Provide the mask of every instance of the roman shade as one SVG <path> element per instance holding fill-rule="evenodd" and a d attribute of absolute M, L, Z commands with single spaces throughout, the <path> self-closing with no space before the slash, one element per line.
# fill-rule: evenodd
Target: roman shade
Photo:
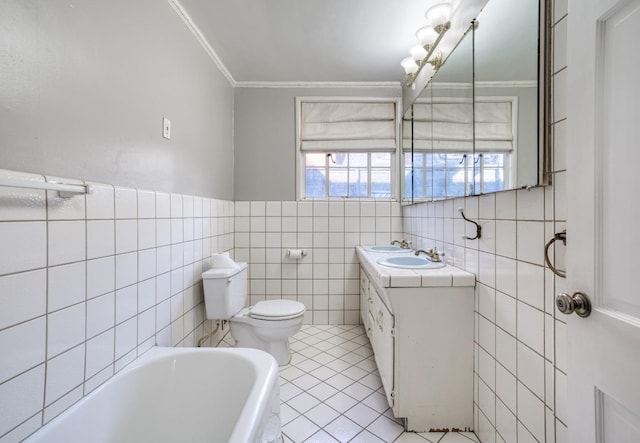
<path fill-rule="evenodd" d="M 473 107 L 472 103 L 414 103 L 413 108 L 413 151 L 458 152 L 472 152 L 474 146 Z M 475 150 L 482 152 L 511 152 L 513 148 L 512 101 L 483 101 L 479 97 L 475 104 Z M 407 151 L 411 149 L 411 121 L 405 121 L 403 127 L 403 145 Z"/>
<path fill-rule="evenodd" d="M 337 102 L 301 102 L 300 121 L 300 149 L 304 152 L 392 152 L 396 151 L 396 116 L 395 103 Z"/>

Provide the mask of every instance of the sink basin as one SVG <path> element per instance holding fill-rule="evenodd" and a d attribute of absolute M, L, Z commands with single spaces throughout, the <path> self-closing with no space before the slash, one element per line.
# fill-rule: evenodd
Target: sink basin
<path fill-rule="evenodd" d="M 412 252 L 412 250 L 407 248 L 401 248 L 400 246 L 392 245 L 378 245 L 374 246 L 368 246 L 363 249 L 371 252 L 384 253 L 401 253 Z"/>
<path fill-rule="evenodd" d="M 384 257 L 379 259 L 378 263 L 382 265 L 396 268 L 409 269 L 434 269 L 441 268 L 446 265 L 442 262 L 434 262 L 422 257 L 418 257 L 411 255 L 413 256 L 404 256 Z"/>

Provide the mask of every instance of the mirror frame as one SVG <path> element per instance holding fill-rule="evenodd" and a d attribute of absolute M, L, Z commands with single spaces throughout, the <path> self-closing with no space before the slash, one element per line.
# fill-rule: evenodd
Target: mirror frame
<path fill-rule="evenodd" d="M 538 130 L 538 185 L 528 187 L 547 186 L 552 184 L 553 158 L 553 137 L 551 124 L 552 96 L 551 70 L 552 55 L 551 41 L 553 0 L 538 0 L 539 17 L 538 23 L 538 110 L 537 114 L 538 120 L 537 124 Z M 402 123 L 404 124 L 404 116 L 416 100 L 431 81 L 431 77 L 418 76 L 411 88 L 403 83 L 402 90 Z M 472 15 L 466 26 L 458 27 L 465 30 L 476 18 L 489 0 L 479 5 L 475 2 L 475 11 L 465 10 L 461 17 L 454 17 L 453 20 L 463 20 Z M 433 201 L 433 198 L 416 201 L 404 198 L 404 183 L 398 183 L 398 188 L 401 193 L 399 201 L 403 205 L 407 205 L 429 201 Z M 464 36 L 465 32 L 455 34 L 456 41 L 451 45 L 453 51 Z M 454 197 L 461 198 L 471 196 L 486 195 L 489 193 Z M 507 192 L 516 188 L 495 192 Z M 403 174 L 398 174 L 400 181 Z M 445 63 L 450 53 L 445 58 Z M 403 165 L 398 169 L 403 170 Z"/>

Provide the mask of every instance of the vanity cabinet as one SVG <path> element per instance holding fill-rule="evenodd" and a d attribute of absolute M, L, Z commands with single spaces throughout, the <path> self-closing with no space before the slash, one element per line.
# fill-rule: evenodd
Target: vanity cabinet
<path fill-rule="evenodd" d="M 369 327 L 371 331 L 371 343 L 374 350 L 374 354 L 376 362 L 388 402 L 391 406 L 394 401 L 394 332 L 394 317 L 390 310 L 384 303 L 374 287 L 370 287 L 369 294 L 368 314 L 369 318 Z"/>
<path fill-rule="evenodd" d="M 379 266 L 370 258 L 366 260 L 361 259 L 361 270 L 360 307 L 363 324 L 370 340 L 388 403 L 396 417 L 404 418 L 407 430 L 421 432 L 437 429 L 473 429 L 473 309 L 475 276 L 460 270 L 450 271 L 464 277 L 456 281 L 464 286 L 454 286 L 452 274 L 446 279 L 446 272 L 433 272 L 426 278 L 425 283 L 441 286 L 422 286 L 423 281 L 420 275 L 414 280 L 406 278 L 409 274 L 401 271 L 395 281 L 393 272 Z"/>

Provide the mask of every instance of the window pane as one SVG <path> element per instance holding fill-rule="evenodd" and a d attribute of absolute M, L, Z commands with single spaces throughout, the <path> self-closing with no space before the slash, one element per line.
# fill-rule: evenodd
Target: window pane
<path fill-rule="evenodd" d="M 485 166 L 498 166 L 502 167 L 504 164 L 504 160 L 505 154 L 485 153 L 483 155 L 483 159 Z"/>
<path fill-rule="evenodd" d="M 306 165 L 307 167 L 311 166 L 320 167 L 325 165 L 326 163 L 326 154 L 305 154 L 305 159 Z"/>
<path fill-rule="evenodd" d="M 465 182 L 464 171 L 465 170 L 461 169 L 457 171 L 455 170 L 447 171 L 447 180 L 446 184 L 447 188 L 447 196 L 460 196 L 464 195 Z"/>
<path fill-rule="evenodd" d="M 440 167 L 445 165 L 446 163 L 446 156 L 447 155 L 438 153 L 439 154 L 435 154 L 431 155 L 434 167 Z"/>
<path fill-rule="evenodd" d="M 350 168 L 349 173 L 349 197 L 368 197 L 368 176 L 366 168 Z"/>
<path fill-rule="evenodd" d="M 464 161 L 467 157 L 466 158 L 466 154 L 447 154 L 447 159 L 446 163 L 448 167 L 452 167 L 454 168 L 463 166 L 465 162 Z"/>
<path fill-rule="evenodd" d="M 412 154 L 410 153 L 405 153 L 404 156 L 404 164 L 406 168 L 410 168 L 413 165 Z M 414 158 L 415 158 L 415 154 L 413 157 Z"/>
<path fill-rule="evenodd" d="M 332 167 L 332 166 L 339 167 L 347 167 L 348 165 L 348 155 L 345 153 L 333 153 L 330 158 L 329 161 L 329 166 Z"/>
<path fill-rule="evenodd" d="M 391 154 L 389 153 L 371 153 L 371 166 L 374 167 L 390 167 L 391 163 Z"/>
<path fill-rule="evenodd" d="M 483 192 L 492 192 L 499 191 L 504 189 L 504 171 L 501 169 L 497 169 L 491 168 L 489 169 L 485 168 L 484 173 L 484 187 Z"/>
<path fill-rule="evenodd" d="M 329 197 L 346 197 L 348 188 L 348 170 L 345 168 L 330 168 L 329 175 Z"/>
<path fill-rule="evenodd" d="M 314 198 L 325 197 L 325 176 L 324 169 L 314 168 L 307 168 L 306 171 L 306 186 L 305 184 L 306 196 L 308 198 Z"/>
<path fill-rule="evenodd" d="M 420 153 L 414 153 L 413 158 L 414 165 L 418 167 L 422 167 L 424 164 L 424 154 Z"/>
<path fill-rule="evenodd" d="M 391 197 L 391 173 L 390 169 L 376 169 L 372 168 L 371 173 L 371 197 L 377 198 L 384 197 Z"/>
<path fill-rule="evenodd" d="M 368 154 L 366 153 L 350 153 L 349 156 L 349 166 L 352 167 L 358 167 L 356 166 L 363 167 L 367 167 L 368 165 Z"/>

